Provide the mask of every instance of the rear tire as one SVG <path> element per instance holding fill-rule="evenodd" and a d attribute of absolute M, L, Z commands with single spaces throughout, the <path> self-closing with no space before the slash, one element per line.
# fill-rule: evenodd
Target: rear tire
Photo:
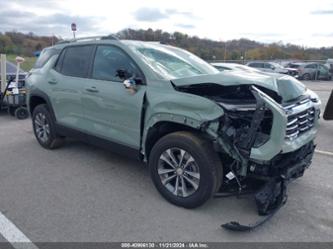
<path fill-rule="evenodd" d="M 218 155 L 214 150 L 212 144 L 199 136 L 189 132 L 175 132 L 162 137 L 154 146 L 149 157 L 149 167 L 152 179 L 156 188 L 165 199 L 174 204 L 186 208 L 195 208 L 205 203 L 221 186 L 223 173 L 221 161 Z"/>
<path fill-rule="evenodd" d="M 34 133 L 37 140 L 41 146 L 47 149 L 54 149 L 58 148 L 63 145 L 64 140 L 65 139 L 61 137 L 56 133 L 55 124 L 47 107 L 47 105 L 43 104 L 36 106 L 33 111 L 32 120 Z"/>

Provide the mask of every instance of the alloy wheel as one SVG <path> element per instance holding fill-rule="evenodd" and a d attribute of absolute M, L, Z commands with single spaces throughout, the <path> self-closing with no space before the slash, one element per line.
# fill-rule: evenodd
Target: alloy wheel
<path fill-rule="evenodd" d="M 176 148 L 169 148 L 163 152 L 160 156 L 158 164 L 158 174 L 163 185 L 166 189 L 174 195 L 180 197 L 188 197 L 192 195 L 199 188 L 200 180 L 200 173 L 199 168 L 195 160 L 191 154 L 184 149 Z"/>
<path fill-rule="evenodd" d="M 35 117 L 34 121 L 35 127 L 35 131 L 38 138 L 41 142 L 45 143 L 49 140 L 50 134 L 50 125 L 47 119 L 45 114 L 41 113 L 38 113 Z"/>

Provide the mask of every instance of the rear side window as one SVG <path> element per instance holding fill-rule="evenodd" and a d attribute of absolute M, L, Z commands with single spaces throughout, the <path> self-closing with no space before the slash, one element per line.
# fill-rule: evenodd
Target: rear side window
<path fill-rule="evenodd" d="M 264 68 L 264 63 L 258 63 L 257 66 L 259 68 Z"/>
<path fill-rule="evenodd" d="M 317 67 L 317 65 L 315 64 L 311 64 L 304 67 L 307 68 L 316 69 Z"/>
<path fill-rule="evenodd" d="M 271 64 L 267 63 L 265 63 L 264 66 L 265 68 L 272 69 L 273 67 Z"/>
<path fill-rule="evenodd" d="M 263 63 L 252 63 L 248 66 L 252 67 L 257 68 L 263 68 L 264 67 Z"/>
<path fill-rule="evenodd" d="M 38 68 L 42 68 L 48 61 L 53 55 L 59 54 L 60 50 L 56 49 L 44 49 L 41 53 L 36 62 L 33 68 L 38 69 Z"/>
<path fill-rule="evenodd" d="M 300 67 L 300 65 L 298 64 L 292 64 L 288 66 L 291 68 L 295 68 L 296 69 Z"/>
<path fill-rule="evenodd" d="M 94 47 L 95 46 L 88 45 L 86 46 L 77 46 L 69 47 L 65 48 L 65 49 L 60 57 L 56 66 L 56 70 L 63 74 L 68 76 L 84 78 L 88 76 L 91 57 Z"/>

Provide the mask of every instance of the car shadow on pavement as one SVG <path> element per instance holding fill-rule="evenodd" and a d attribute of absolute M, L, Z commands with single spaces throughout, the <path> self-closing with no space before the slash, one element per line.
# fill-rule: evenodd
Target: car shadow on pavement
<path fill-rule="evenodd" d="M 150 203 L 153 202 L 158 206 L 167 206 L 167 208 L 171 213 L 176 212 L 181 212 L 194 219 L 194 217 L 199 217 L 211 220 L 221 220 L 216 225 L 218 230 L 221 224 L 232 220 L 246 222 L 248 223 L 255 222 L 258 217 L 255 203 L 252 196 L 231 197 L 223 198 L 212 198 L 202 206 L 195 209 L 187 209 L 175 206 L 167 202 L 155 189 L 150 177 L 148 166 L 144 163 L 110 151 L 73 139 L 67 139 L 66 143 L 62 149 L 60 150 L 76 152 L 92 158 L 93 169 L 91 174 L 97 174 L 101 171 L 107 177 L 113 178 L 115 173 L 119 174 L 119 178 L 123 179 L 122 184 L 127 187 L 133 187 L 136 196 L 132 199 L 141 198 L 146 198 L 137 202 L 143 204 L 147 201 Z"/>

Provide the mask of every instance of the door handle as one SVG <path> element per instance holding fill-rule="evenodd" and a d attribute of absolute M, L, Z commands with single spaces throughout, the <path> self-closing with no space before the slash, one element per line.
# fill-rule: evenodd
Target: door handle
<path fill-rule="evenodd" d="M 57 84 L 57 81 L 55 79 L 51 79 L 47 82 L 50 84 Z"/>
<path fill-rule="evenodd" d="M 94 93 L 99 92 L 97 88 L 96 90 L 96 87 L 92 87 L 84 89 L 88 92 Z"/>

